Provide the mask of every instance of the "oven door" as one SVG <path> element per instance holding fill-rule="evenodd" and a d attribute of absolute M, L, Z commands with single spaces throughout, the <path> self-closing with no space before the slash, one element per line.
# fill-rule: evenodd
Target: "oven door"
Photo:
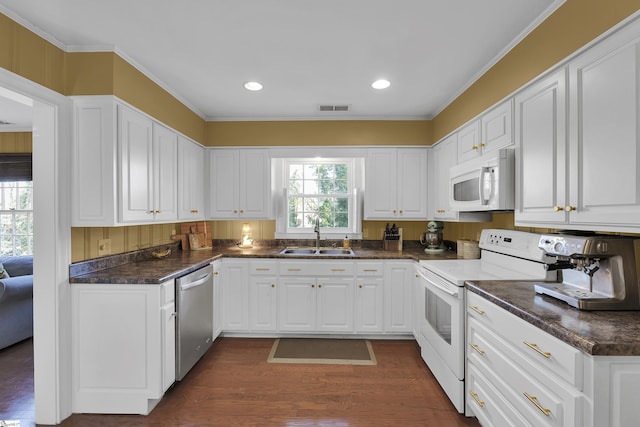
<path fill-rule="evenodd" d="M 424 339 L 435 351 L 440 360 L 458 380 L 464 380 L 464 360 L 465 356 L 464 337 L 464 289 L 453 284 L 427 269 L 423 268 L 418 271 L 422 284 L 421 302 L 424 307 L 420 320 L 420 332 Z M 428 366 L 433 370 L 432 366 Z"/>

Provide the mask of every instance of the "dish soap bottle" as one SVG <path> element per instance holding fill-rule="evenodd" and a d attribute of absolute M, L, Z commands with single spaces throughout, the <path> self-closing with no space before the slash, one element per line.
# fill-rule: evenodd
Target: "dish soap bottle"
<path fill-rule="evenodd" d="M 350 247 L 350 242 L 348 236 L 349 235 L 345 235 L 345 237 L 343 241 L 343 248 L 345 249 L 349 249 Z"/>

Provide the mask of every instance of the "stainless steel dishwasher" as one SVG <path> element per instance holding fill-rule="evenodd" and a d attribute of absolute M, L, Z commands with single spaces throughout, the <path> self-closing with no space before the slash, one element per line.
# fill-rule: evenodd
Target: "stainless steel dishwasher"
<path fill-rule="evenodd" d="M 177 313 L 176 334 L 176 380 L 180 381 L 207 351 L 212 344 L 213 330 L 213 267 L 209 265 L 176 279 L 176 309 Z"/>

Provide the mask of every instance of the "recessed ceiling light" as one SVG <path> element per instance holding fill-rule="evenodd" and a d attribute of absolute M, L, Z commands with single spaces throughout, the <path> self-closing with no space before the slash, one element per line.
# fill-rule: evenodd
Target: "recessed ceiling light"
<path fill-rule="evenodd" d="M 388 80 L 384 79 L 379 79 L 372 83 L 371 86 L 375 89 L 385 89 L 389 87 L 390 86 L 390 82 Z"/>
<path fill-rule="evenodd" d="M 259 82 L 251 81 L 244 83 L 244 87 L 248 90 L 253 91 L 258 91 L 262 89 L 264 87 Z"/>

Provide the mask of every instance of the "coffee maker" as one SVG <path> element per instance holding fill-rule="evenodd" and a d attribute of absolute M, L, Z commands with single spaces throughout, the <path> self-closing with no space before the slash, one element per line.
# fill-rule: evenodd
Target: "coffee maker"
<path fill-rule="evenodd" d="M 550 235 L 542 235 L 538 245 L 546 254 L 555 259 L 554 263 L 546 265 L 547 270 L 562 270 L 563 283 L 535 283 L 535 289 L 537 293 L 551 296 L 561 300 L 576 308 L 584 310 L 640 310 L 640 285 L 638 274 L 635 239 L 625 236 L 603 235 L 579 235 L 554 234 Z"/>
<path fill-rule="evenodd" d="M 425 253 L 440 253 L 446 250 L 443 239 L 443 231 L 444 226 L 443 222 L 437 221 L 429 221 L 427 225 L 427 232 L 423 234 L 420 239 L 420 243 L 425 246 L 426 244 Z"/>

